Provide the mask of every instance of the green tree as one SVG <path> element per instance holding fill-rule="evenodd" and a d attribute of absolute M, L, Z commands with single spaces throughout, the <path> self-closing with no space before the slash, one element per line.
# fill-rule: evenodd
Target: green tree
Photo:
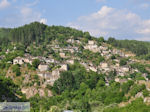
<path fill-rule="evenodd" d="M 54 82 L 53 89 L 57 94 L 61 94 L 62 92 L 66 90 L 70 90 L 71 91 L 75 86 L 75 82 L 74 77 L 71 72 L 67 71 L 68 72 L 63 72 L 60 74 L 60 78 Z"/>
<path fill-rule="evenodd" d="M 32 63 L 32 65 L 34 68 L 38 68 L 39 63 L 40 65 L 40 60 L 38 59 L 34 59 Z"/>
<path fill-rule="evenodd" d="M 123 58 L 120 60 L 120 66 L 123 66 L 127 64 L 127 59 Z"/>
<path fill-rule="evenodd" d="M 12 70 L 15 74 L 16 72 L 16 76 L 20 76 L 21 74 L 20 69 L 20 65 L 17 64 L 12 66 Z"/>

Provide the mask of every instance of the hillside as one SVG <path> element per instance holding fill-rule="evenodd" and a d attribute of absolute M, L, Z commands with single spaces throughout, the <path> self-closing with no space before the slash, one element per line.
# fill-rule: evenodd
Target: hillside
<path fill-rule="evenodd" d="M 146 112 L 150 111 L 150 72 L 149 49 L 150 43 L 146 42 L 125 40 L 117 40 L 113 38 L 106 40 L 102 37 L 98 38 L 90 36 L 89 32 L 83 32 L 72 28 L 60 26 L 49 26 L 35 22 L 18 28 L 10 29 L 0 29 L 0 39 L 2 40 L 0 46 L 0 74 L 2 77 L 2 85 L 0 88 L 3 92 L 0 93 L 1 97 L 8 92 L 9 93 L 2 101 L 20 101 L 29 101 L 31 104 L 31 112 L 35 112 L 39 111 L 46 112 L 60 112 L 66 110 L 72 110 L 76 112 Z M 10 82 L 9 87 L 5 86 Z"/>

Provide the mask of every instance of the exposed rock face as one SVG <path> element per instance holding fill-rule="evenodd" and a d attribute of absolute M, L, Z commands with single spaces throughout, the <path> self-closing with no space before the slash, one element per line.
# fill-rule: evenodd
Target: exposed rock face
<path fill-rule="evenodd" d="M 142 97 L 143 98 L 144 97 L 142 93 L 143 92 L 140 92 L 136 94 L 135 97 L 135 98 L 139 98 Z"/>
<path fill-rule="evenodd" d="M 31 87 L 27 88 L 22 88 L 21 92 L 22 90 L 22 93 L 26 94 L 27 99 L 31 97 L 32 97 L 38 93 L 38 90 L 34 87 Z"/>
<path fill-rule="evenodd" d="M 44 96 L 45 94 L 45 93 L 43 89 L 39 89 L 38 92 L 40 96 Z"/>
<path fill-rule="evenodd" d="M 38 89 L 34 87 L 30 87 L 28 88 L 22 88 L 22 93 L 26 94 L 27 99 L 30 99 L 28 98 L 35 96 L 33 95 L 39 94 L 40 97 L 49 96 L 49 97 L 52 96 L 52 92 L 49 90 L 48 89 L 47 94 L 44 89 L 40 88 L 41 89 Z"/>
<path fill-rule="evenodd" d="M 146 97 L 145 99 L 144 97 L 144 102 L 146 103 L 150 103 L 150 97 Z"/>
<path fill-rule="evenodd" d="M 26 74 L 25 73 L 25 77 L 23 81 L 24 84 L 29 82 L 30 78 L 30 75 Z"/>
<path fill-rule="evenodd" d="M 38 68 L 42 73 L 42 71 L 46 71 L 49 70 L 49 66 L 47 65 L 40 64 L 38 67 Z"/>

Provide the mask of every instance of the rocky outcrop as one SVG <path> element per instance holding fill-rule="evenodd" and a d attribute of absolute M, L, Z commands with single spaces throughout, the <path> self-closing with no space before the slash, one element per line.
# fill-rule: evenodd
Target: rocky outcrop
<path fill-rule="evenodd" d="M 23 93 L 26 95 L 27 99 L 28 99 L 36 95 L 37 94 L 39 94 L 40 97 L 43 97 L 48 96 L 48 97 L 52 96 L 52 92 L 50 90 L 46 90 L 42 88 L 38 89 L 35 87 L 30 87 L 28 88 L 22 88 L 21 92 L 22 90 L 22 94 Z"/>

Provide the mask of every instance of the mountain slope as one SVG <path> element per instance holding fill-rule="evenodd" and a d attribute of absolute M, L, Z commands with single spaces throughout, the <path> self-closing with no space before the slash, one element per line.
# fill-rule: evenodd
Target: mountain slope
<path fill-rule="evenodd" d="M 107 42 L 103 37 L 97 38 L 90 36 L 88 32 L 79 31 L 68 27 L 58 26 L 49 26 L 35 22 L 28 25 L 13 29 L 8 33 L 8 40 L 7 44 L 2 40 L 3 45 L 1 45 L 0 60 L 0 74 L 12 80 L 13 81 L 8 88 L 10 88 L 12 95 L 11 97 L 15 98 L 17 91 L 22 91 L 26 96 L 25 101 L 30 101 L 31 105 L 31 111 L 52 111 L 57 112 L 67 110 L 86 112 L 96 112 L 131 111 L 135 112 L 139 107 L 138 103 L 143 106 L 138 112 L 149 111 L 150 88 L 149 84 L 150 78 L 150 65 L 148 60 L 141 60 L 138 58 L 142 55 L 147 55 L 147 52 L 140 52 L 144 49 L 147 49 L 148 45 L 143 42 L 135 41 L 121 41 L 110 38 Z M 10 80 L 8 79 L 4 79 L 0 82 L 6 82 L 6 86 L 1 86 L 0 89 L 5 92 L 1 94 L 1 98 L 7 91 L 7 85 Z M 24 99 L 24 95 L 20 95 L 18 100 L 21 101 Z M 20 89 L 16 89 L 17 85 Z M 143 49 L 136 49 L 140 47 Z M 119 106 L 123 104 L 123 107 Z"/>

